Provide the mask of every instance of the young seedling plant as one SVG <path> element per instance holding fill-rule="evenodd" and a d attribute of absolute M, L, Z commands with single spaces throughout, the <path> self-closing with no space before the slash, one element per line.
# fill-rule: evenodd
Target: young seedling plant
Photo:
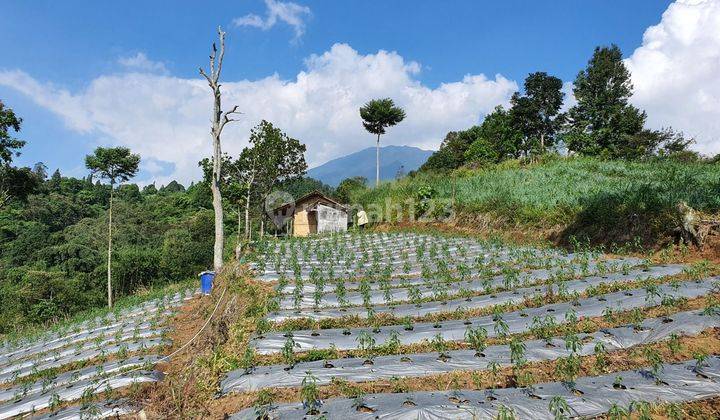
<path fill-rule="evenodd" d="M 294 351 L 296 347 L 299 348 L 300 344 L 295 341 L 291 332 L 288 332 L 287 337 L 281 352 L 282 357 L 284 361 L 288 366 L 287 370 L 288 369 L 293 369 L 296 360 Z"/>
<path fill-rule="evenodd" d="M 549 404 L 548 408 L 550 412 L 554 416 L 555 420 L 566 420 L 570 418 L 571 414 L 571 409 L 567 402 L 563 397 L 559 396 L 554 396 L 551 400 Z"/>
<path fill-rule="evenodd" d="M 431 345 L 434 350 L 438 353 L 438 359 L 443 361 L 447 361 L 450 357 L 446 353 L 448 349 L 448 346 L 441 333 L 437 333 L 431 341 Z"/>
<path fill-rule="evenodd" d="M 274 407 L 274 400 L 275 396 L 271 390 L 266 388 L 259 391 L 257 398 L 254 405 L 256 419 L 261 420 L 271 420 L 270 413 Z"/>
<path fill-rule="evenodd" d="M 366 331 L 362 331 L 355 340 L 358 342 L 358 349 L 360 353 L 365 355 L 366 359 L 364 364 L 373 364 L 373 360 L 375 355 L 375 346 L 376 342 L 374 337 Z"/>
<path fill-rule="evenodd" d="M 488 334 L 486 329 L 482 327 L 475 328 L 467 327 L 465 334 L 465 340 L 475 351 L 475 356 L 482 357 L 484 356 L 483 352 L 487 347 L 487 338 Z"/>
<path fill-rule="evenodd" d="M 306 414 L 311 415 L 318 415 L 320 410 L 319 409 L 322 403 L 317 385 L 317 378 L 308 370 L 301 383 L 301 388 L 300 392 Z"/>

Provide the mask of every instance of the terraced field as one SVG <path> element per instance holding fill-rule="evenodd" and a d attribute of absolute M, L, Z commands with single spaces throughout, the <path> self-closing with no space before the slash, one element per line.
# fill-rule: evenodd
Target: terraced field
<path fill-rule="evenodd" d="M 655 264 L 633 257 L 612 257 L 591 252 L 566 253 L 560 250 L 509 246 L 469 238 L 400 233 L 388 234 L 344 235 L 268 242 L 259 252 L 253 266 L 259 280 L 274 284 L 276 294 L 241 360 L 243 368 L 228 372 L 220 384 L 221 399 L 236 400 L 242 409 L 232 418 L 517 418 L 550 419 L 606 415 L 616 418 L 632 412 L 641 417 L 657 412 L 674 419 L 685 403 L 720 397 L 720 281 L 699 265 Z"/>
<path fill-rule="evenodd" d="M 0 419 L 22 416 L 59 419 L 108 417 L 131 413 L 137 411 L 124 396 L 130 390 L 142 383 L 154 382 L 162 379 L 162 374 L 155 370 L 155 364 L 161 359 L 162 349 L 170 343 L 166 336 L 166 321 L 195 291 L 189 290 L 146 302 L 138 306 L 112 312 L 105 316 L 92 319 L 34 337 L 0 344 Z"/>

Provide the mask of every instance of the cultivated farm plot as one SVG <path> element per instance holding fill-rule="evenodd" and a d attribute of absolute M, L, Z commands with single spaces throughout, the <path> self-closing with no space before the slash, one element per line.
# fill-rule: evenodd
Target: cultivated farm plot
<path fill-rule="evenodd" d="M 29 415 L 56 419 L 85 418 L 98 418 L 132 413 L 134 409 L 126 402 L 115 394 L 115 390 L 136 386 L 141 383 L 159 381 L 163 375 L 154 369 L 162 347 L 171 344 L 166 337 L 165 321 L 196 291 L 187 290 L 182 292 L 145 302 L 137 306 L 111 312 L 105 316 L 95 318 L 35 337 L 0 344 L 0 419 Z"/>
<path fill-rule="evenodd" d="M 243 368 L 228 373 L 221 382 L 221 395 L 259 392 L 255 406 L 236 413 L 233 418 L 378 418 L 562 418 L 651 412 L 651 404 L 661 404 L 671 415 L 680 403 L 720 397 L 720 313 L 718 280 L 693 266 L 651 263 L 634 257 L 612 257 L 592 252 L 567 253 L 561 250 L 511 246 L 469 238 L 411 233 L 346 234 L 268 242 L 260 249 L 252 266 L 260 280 L 273 283 L 277 292 L 266 316 L 260 320 L 243 360 Z M 275 402 L 267 389 L 297 389 L 300 401 Z M 638 366 L 632 369 L 608 362 L 614 353 L 639 356 Z M 384 389 L 394 386 L 394 393 L 365 393 L 362 389 Z M 545 381 L 534 379 L 533 372 L 547 372 Z M 348 397 L 322 400 L 323 393 Z"/>

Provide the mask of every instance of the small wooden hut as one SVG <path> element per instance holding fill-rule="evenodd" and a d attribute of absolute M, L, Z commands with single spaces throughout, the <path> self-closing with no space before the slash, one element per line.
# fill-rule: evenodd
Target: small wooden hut
<path fill-rule="evenodd" d="M 313 191 L 292 203 L 288 203 L 273 210 L 275 218 L 288 220 L 288 234 L 295 236 L 308 236 L 313 234 L 322 233 L 347 231 L 348 221 L 347 207 L 333 199 L 326 196 L 318 191 Z"/>

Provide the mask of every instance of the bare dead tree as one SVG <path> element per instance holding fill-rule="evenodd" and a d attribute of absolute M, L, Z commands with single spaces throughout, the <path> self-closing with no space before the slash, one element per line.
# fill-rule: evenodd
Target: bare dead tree
<path fill-rule="evenodd" d="M 198 72 L 205 77 L 213 93 L 214 99 L 211 132 L 213 143 L 213 163 L 211 185 L 213 200 L 215 232 L 214 255 L 214 268 L 217 272 L 222 268 L 223 262 L 224 231 L 223 226 L 223 215 L 222 198 L 220 187 L 222 157 L 221 144 L 221 134 L 226 124 L 237 120 L 230 118 L 234 114 L 240 114 L 235 105 L 230 111 L 222 111 L 221 102 L 220 78 L 225 50 L 225 32 L 218 26 L 218 33 L 220 45 L 219 52 L 214 42 L 210 58 L 210 65 L 209 74 L 201 67 Z"/>

